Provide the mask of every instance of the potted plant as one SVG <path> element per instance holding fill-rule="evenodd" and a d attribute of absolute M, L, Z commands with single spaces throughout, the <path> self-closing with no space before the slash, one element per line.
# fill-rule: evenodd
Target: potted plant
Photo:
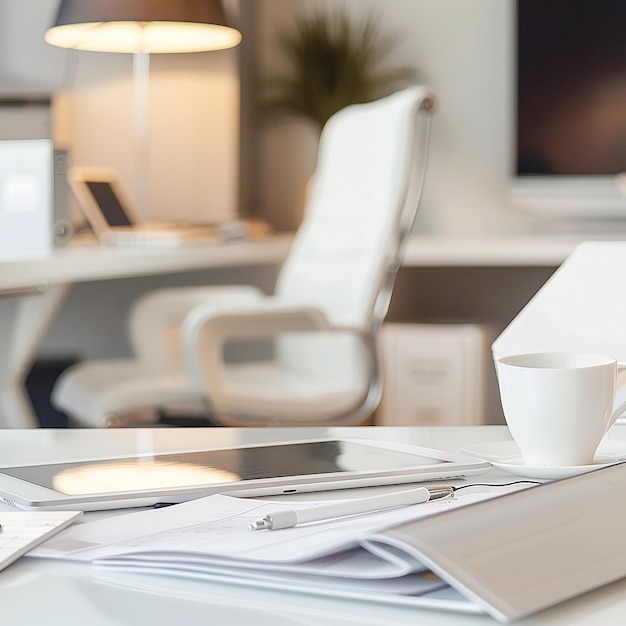
<path fill-rule="evenodd" d="M 279 34 L 278 42 L 288 61 L 290 67 L 287 73 L 269 77 L 265 85 L 266 93 L 262 103 L 265 110 L 284 111 L 303 116 L 314 122 L 320 129 L 333 114 L 351 104 L 367 102 L 392 92 L 418 76 L 416 71 L 407 67 L 393 68 L 385 67 L 383 63 L 395 46 L 395 38 L 383 33 L 380 27 L 381 20 L 371 13 L 360 19 L 341 11 L 326 13 L 319 12 L 312 15 L 299 17 L 291 28 Z"/>

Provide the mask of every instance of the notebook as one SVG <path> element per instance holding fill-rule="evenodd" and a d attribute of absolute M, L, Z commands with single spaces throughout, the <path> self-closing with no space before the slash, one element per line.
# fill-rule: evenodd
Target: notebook
<path fill-rule="evenodd" d="M 184 225 L 173 223 L 142 223 L 136 211 L 125 194 L 114 171 L 107 168 L 94 168 L 72 167 L 68 174 L 69 185 L 80 207 L 100 243 L 109 245 L 130 244 L 179 244 L 185 242 L 214 242 L 245 237 L 249 234 L 247 222 L 236 220 L 208 225 Z"/>
<path fill-rule="evenodd" d="M 82 516 L 82 512 L 74 511 L 29 512 L 19 511 L 0 511 L 0 570 L 2 570 L 29 551 L 71 524 Z"/>

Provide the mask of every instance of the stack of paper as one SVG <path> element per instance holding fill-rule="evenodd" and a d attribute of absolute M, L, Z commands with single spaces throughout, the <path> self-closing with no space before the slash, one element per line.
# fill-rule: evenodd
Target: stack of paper
<path fill-rule="evenodd" d="M 272 502 L 216 495 L 179 505 L 115 517 L 69 528 L 30 554 L 94 563 L 99 568 L 166 574 L 393 604 L 488 613 L 500 621 L 514 620 L 626 577 L 626 533 L 622 532 L 626 510 L 626 463 L 617 463 L 582 475 L 522 489 L 503 486 L 486 493 L 467 494 L 384 511 L 304 524 L 280 530 L 249 530 L 251 523 L 282 508 L 310 507 L 312 503 Z"/>
<path fill-rule="evenodd" d="M 495 494 L 481 493 L 315 523 L 274 531 L 250 531 L 249 524 L 270 512 L 283 508 L 310 507 L 316 503 L 275 502 L 215 495 L 173 506 L 117 516 L 77 526 L 32 552 L 28 556 L 66 559 L 94 563 L 99 567 L 172 574 L 329 595 L 423 605 L 477 612 L 482 610 L 433 574 L 413 556 L 374 541 L 376 531 L 484 499 Z"/>

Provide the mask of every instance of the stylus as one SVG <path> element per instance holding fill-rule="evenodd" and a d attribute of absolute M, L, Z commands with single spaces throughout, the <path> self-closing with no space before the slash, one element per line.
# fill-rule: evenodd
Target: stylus
<path fill-rule="evenodd" d="M 298 509 L 291 509 L 275 511 L 254 522 L 248 527 L 252 530 L 275 530 L 289 528 L 303 523 L 326 520 L 362 513 L 374 512 L 397 507 L 423 503 L 432 500 L 447 497 L 453 494 L 454 488 L 450 486 L 422 487 L 406 491 L 387 494 Z"/>

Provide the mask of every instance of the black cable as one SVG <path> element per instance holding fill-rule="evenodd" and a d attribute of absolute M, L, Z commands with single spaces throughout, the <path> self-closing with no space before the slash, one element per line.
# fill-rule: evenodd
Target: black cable
<path fill-rule="evenodd" d="M 528 480 L 522 480 L 505 483 L 496 484 L 480 483 L 474 483 L 461 486 L 457 487 L 453 486 L 452 487 L 453 492 L 470 487 L 501 487 L 510 486 L 518 484 L 535 484 L 540 485 L 545 483 L 540 481 Z"/>

